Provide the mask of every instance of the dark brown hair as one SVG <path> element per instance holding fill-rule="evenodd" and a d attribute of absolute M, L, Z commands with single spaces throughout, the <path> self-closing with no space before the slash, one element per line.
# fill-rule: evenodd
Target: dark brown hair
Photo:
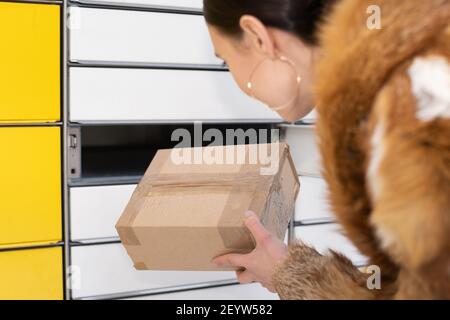
<path fill-rule="evenodd" d="M 242 32 L 239 22 L 241 17 L 246 14 L 254 16 L 267 26 L 276 28 L 293 33 L 308 44 L 316 45 L 318 41 L 318 30 L 320 24 L 333 4 L 339 0 L 204 0 L 204 15 L 207 23 L 216 27 L 226 34 L 234 36 L 239 36 Z"/>

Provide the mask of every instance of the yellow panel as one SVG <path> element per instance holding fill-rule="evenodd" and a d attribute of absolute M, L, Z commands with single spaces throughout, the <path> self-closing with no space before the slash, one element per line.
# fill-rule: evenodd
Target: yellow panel
<path fill-rule="evenodd" d="M 0 245 L 10 245 L 37 242 L 51 242 L 60 241 L 62 232 L 61 178 L 60 127 L 2 127 L 0 131 L 0 151 L 2 155 L 0 159 Z"/>
<path fill-rule="evenodd" d="M 0 252 L 0 300 L 8 299 L 11 300 L 30 300 L 35 299 L 44 300 L 59 300 L 63 298 L 63 271 L 62 248 L 48 248 L 46 249 L 40 249 Z"/>
<path fill-rule="evenodd" d="M 0 122 L 45 122 L 58 121 L 60 116 L 60 7 L 56 5 L 12 3 L 0 2 Z"/>

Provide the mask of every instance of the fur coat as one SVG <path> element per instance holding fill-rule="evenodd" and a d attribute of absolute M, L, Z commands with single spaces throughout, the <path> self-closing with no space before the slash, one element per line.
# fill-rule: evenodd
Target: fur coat
<path fill-rule="evenodd" d="M 348 259 L 334 252 L 322 255 L 301 243 L 291 245 L 287 258 L 279 264 L 272 278 L 281 299 L 450 299 L 450 0 L 340 0 L 322 28 L 323 58 L 317 69 L 316 103 L 319 116 L 317 130 L 323 165 L 323 175 L 329 187 L 329 200 L 344 233 L 360 251 L 369 258 L 369 265 L 379 266 L 381 273 L 381 289 L 368 289 L 367 282 L 369 275 L 355 268 Z M 376 4 L 381 11 L 381 29 L 368 29 L 368 7 Z"/>

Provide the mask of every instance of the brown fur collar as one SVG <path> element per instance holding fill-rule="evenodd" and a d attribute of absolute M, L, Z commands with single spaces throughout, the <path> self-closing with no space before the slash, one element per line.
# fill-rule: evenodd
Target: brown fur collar
<path fill-rule="evenodd" d="M 316 91 L 317 106 L 319 119 L 317 127 L 324 166 L 324 176 L 330 188 L 330 202 L 347 235 L 363 253 L 371 258 L 371 263 L 379 265 L 394 279 L 397 274 L 397 267 L 380 248 L 368 220 L 372 209 L 366 186 L 365 171 L 366 156 L 360 142 L 366 121 L 370 114 L 374 99 L 383 85 L 396 70 L 420 53 L 429 48 L 434 40 L 448 25 L 450 18 L 450 0 L 343 0 L 336 5 L 322 31 L 323 58 L 318 67 Z M 377 5 L 381 8 L 382 30 L 369 30 L 366 23 L 369 16 L 366 9 L 371 5 Z"/>

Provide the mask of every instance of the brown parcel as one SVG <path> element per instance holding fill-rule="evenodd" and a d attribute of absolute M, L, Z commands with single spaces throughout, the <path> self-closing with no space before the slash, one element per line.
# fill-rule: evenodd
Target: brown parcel
<path fill-rule="evenodd" d="M 245 211 L 252 210 L 259 216 L 264 226 L 280 239 L 284 239 L 287 227 L 294 210 L 295 200 L 298 194 L 300 185 L 287 144 L 276 144 L 198 148 L 188 149 L 159 150 L 131 198 L 116 226 L 122 242 L 138 270 L 176 270 L 209 271 L 234 270 L 231 268 L 217 267 L 210 262 L 216 256 L 228 253 L 247 253 L 254 249 L 254 239 L 243 223 Z M 217 156 L 234 154 L 245 155 L 245 160 L 228 161 L 217 164 L 175 164 L 171 157 L 172 152 L 188 152 L 183 154 L 191 155 L 200 152 L 200 156 L 213 155 Z M 274 173 L 263 175 L 261 170 L 268 167 L 267 155 L 275 168 Z M 249 155 L 255 155 L 256 150 L 260 150 L 256 160 L 251 161 Z M 259 148 L 265 148 L 264 152 Z"/>

